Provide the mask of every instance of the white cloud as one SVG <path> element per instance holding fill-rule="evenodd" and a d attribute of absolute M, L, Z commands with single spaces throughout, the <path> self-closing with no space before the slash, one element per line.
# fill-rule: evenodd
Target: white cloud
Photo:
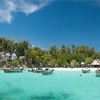
<path fill-rule="evenodd" d="M 100 0 L 95 0 L 96 3 L 99 7 L 100 5 Z"/>
<path fill-rule="evenodd" d="M 39 10 L 40 9 L 41 9 L 50 3 L 50 1 L 48 0 L 35 0 L 37 1 L 33 0 L 3 0 L 2 6 L 0 6 L 0 22 L 6 22 L 11 23 L 13 18 L 13 13 L 16 12 L 22 12 L 26 14 L 26 15 L 31 13 L 35 13 L 34 12 Z"/>
<path fill-rule="evenodd" d="M 86 2 L 92 6 L 96 7 L 100 7 L 100 0 L 88 0 L 90 1 Z"/>
<path fill-rule="evenodd" d="M 27 15 L 31 13 L 35 13 L 34 12 L 39 10 L 46 6 L 53 1 L 59 1 L 57 0 L 0 0 L 0 22 L 4 22 L 11 23 L 13 19 L 14 16 L 13 13 L 20 12 L 22 12 L 26 14 Z M 99 6 L 100 8 L 100 1 L 98 0 L 87 0 L 89 1 L 92 6 Z M 70 0 L 71 1 L 88 1 L 86 0 Z M 65 0 L 65 1 L 69 1 L 69 0 Z"/>
<path fill-rule="evenodd" d="M 10 23 L 12 19 L 12 17 L 11 13 L 15 11 L 16 11 L 16 5 L 12 2 L 7 0 L 6 2 L 5 0 L 5 6 L 4 4 L 5 8 L 4 9 L 0 9 L 0 22 L 6 22 Z"/>

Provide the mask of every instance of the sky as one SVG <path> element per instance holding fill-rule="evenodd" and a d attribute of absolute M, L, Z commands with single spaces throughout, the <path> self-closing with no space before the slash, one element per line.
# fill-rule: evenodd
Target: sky
<path fill-rule="evenodd" d="M 100 1 L 96 0 L 0 0 L 0 37 L 5 36 L 3 37 L 10 38 L 13 36 L 15 40 L 15 42 L 18 42 L 19 41 L 19 37 L 22 37 L 23 40 L 28 40 L 31 45 L 41 47 L 39 48 L 45 49 L 49 49 L 51 45 L 52 46 L 55 45 L 60 48 L 61 48 L 62 44 L 65 44 L 66 47 L 69 46 L 71 47 L 72 44 L 79 45 L 84 44 L 82 45 L 87 45 L 90 47 L 94 46 L 97 51 L 99 51 L 100 49 Z"/>

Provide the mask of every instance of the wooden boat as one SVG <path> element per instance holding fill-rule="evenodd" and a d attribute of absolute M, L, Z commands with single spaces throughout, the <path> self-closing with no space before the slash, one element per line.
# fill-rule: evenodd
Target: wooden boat
<path fill-rule="evenodd" d="M 100 77 L 100 71 L 99 67 L 96 71 L 96 76 L 99 77 Z"/>
<path fill-rule="evenodd" d="M 40 68 L 36 68 L 32 70 L 34 74 L 35 73 L 41 73 L 42 71 L 42 69 Z"/>
<path fill-rule="evenodd" d="M 43 70 L 39 70 L 37 69 L 32 71 L 35 73 L 41 73 L 42 71 Z"/>
<path fill-rule="evenodd" d="M 86 68 L 81 70 L 83 71 L 81 72 L 86 73 L 88 73 L 92 70 L 87 68 Z"/>
<path fill-rule="evenodd" d="M 5 74 L 6 73 L 15 72 L 22 72 L 22 69 L 14 68 L 12 69 L 4 69 Z"/>
<path fill-rule="evenodd" d="M 47 68 L 48 69 L 42 70 L 42 74 L 45 75 L 52 74 L 54 70 L 53 68 L 52 70 Z"/>
<path fill-rule="evenodd" d="M 29 67 L 28 72 L 32 72 L 33 70 L 34 69 L 30 68 Z"/>

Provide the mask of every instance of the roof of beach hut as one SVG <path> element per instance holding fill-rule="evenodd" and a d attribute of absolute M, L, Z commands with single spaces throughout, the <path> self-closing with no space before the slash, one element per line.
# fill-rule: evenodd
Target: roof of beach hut
<path fill-rule="evenodd" d="M 10 53 L 7 53 L 6 56 L 10 56 Z"/>
<path fill-rule="evenodd" d="M 3 58 L 1 58 L 1 61 L 5 61 L 5 59 Z"/>
<path fill-rule="evenodd" d="M 84 65 L 86 63 L 82 61 L 81 64 L 82 65 Z"/>
<path fill-rule="evenodd" d="M 15 52 L 14 54 L 13 52 L 11 56 L 16 56 Z"/>
<path fill-rule="evenodd" d="M 3 59 L 4 55 L 4 54 L 2 54 L 1 56 Z"/>
<path fill-rule="evenodd" d="M 100 65 L 100 61 L 97 59 L 95 60 L 90 64 L 93 65 Z"/>

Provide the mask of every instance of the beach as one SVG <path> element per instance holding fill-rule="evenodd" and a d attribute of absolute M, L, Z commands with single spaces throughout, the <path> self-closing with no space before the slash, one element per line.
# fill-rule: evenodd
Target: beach
<path fill-rule="evenodd" d="M 54 71 L 83 71 L 81 70 L 85 68 L 51 68 L 49 69 L 54 69 Z M 91 68 L 90 67 L 91 71 L 96 71 L 98 69 L 96 68 Z M 43 69 L 45 69 L 44 67 Z"/>

